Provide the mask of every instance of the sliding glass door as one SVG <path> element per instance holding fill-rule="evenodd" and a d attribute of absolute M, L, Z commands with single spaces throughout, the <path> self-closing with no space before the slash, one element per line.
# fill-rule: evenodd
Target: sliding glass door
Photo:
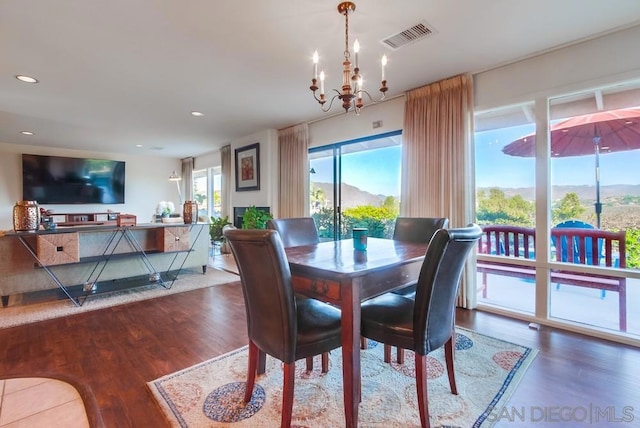
<path fill-rule="evenodd" d="M 318 227 L 321 240 L 336 240 L 350 238 L 352 227 L 367 227 L 371 237 L 392 237 L 394 220 L 398 215 L 400 196 L 400 175 L 402 142 L 401 131 L 388 133 L 312 149 L 309 153 L 310 193 L 310 212 Z"/>

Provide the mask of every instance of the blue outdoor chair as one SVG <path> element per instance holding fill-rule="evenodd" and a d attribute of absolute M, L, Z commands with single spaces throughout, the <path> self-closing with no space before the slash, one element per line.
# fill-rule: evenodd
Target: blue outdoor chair
<path fill-rule="evenodd" d="M 572 228 L 595 229 L 593 225 L 577 220 L 567 220 L 556 225 L 555 228 Z M 560 247 L 556 244 L 556 238 L 552 236 L 552 242 L 556 249 L 556 251 L 561 251 L 561 262 L 569 262 L 568 251 L 568 246 L 567 237 L 561 237 Z M 585 245 L 586 249 L 585 254 L 585 263 L 588 265 L 594 265 L 598 262 L 594 263 L 593 256 L 591 249 L 593 245 L 592 238 L 585 238 Z M 577 238 L 573 238 L 571 247 L 573 252 L 573 263 L 580 264 L 579 253 L 579 241 Z M 602 254 L 603 241 L 599 239 L 597 243 L 598 247 L 598 251 L 597 254 Z M 606 291 L 601 289 L 601 298 L 604 299 Z M 556 290 L 560 289 L 560 284 L 556 284 Z"/>

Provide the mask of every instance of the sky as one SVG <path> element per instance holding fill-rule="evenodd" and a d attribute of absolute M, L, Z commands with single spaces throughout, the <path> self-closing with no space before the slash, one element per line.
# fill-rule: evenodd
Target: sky
<path fill-rule="evenodd" d="M 525 158 L 510 156 L 502 153 L 502 148 L 513 141 L 534 132 L 534 125 L 521 126 L 493 131 L 478 132 L 475 136 L 476 164 L 476 187 L 533 187 L 535 176 L 535 160 L 531 158 Z M 600 154 L 600 176 L 601 186 L 617 184 L 640 184 L 640 150 Z M 561 158 L 552 158 L 551 163 L 552 185 L 595 185 L 595 155 Z M 601 144 L 605 144 L 604 139 Z"/>
<path fill-rule="evenodd" d="M 513 141 L 534 132 L 534 124 L 475 133 L 476 187 L 492 187 L 515 188 L 535 186 L 535 158 L 525 158 L 506 155 L 502 152 L 502 148 Z M 386 148 L 343 155 L 343 182 L 357 187 L 370 193 L 397 196 L 400 192 L 400 171 L 401 149 L 398 145 Z M 617 184 L 640 184 L 640 150 L 600 154 L 600 171 L 601 186 Z M 589 155 L 565 158 L 552 158 L 551 163 L 552 185 L 595 185 L 595 155 Z M 331 158 L 312 160 L 310 164 L 316 172 L 310 179 L 317 182 L 333 182 Z"/>
<path fill-rule="evenodd" d="M 394 146 L 385 148 L 343 155 L 343 182 L 374 194 L 382 194 L 388 196 L 398 196 L 400 192 L 400 172 L 401 146 Z M 311 176 L 311 180 L 317 182 L 333 182 L 332 158 L 322 158 L 309 162 L 316 172 Z"/>

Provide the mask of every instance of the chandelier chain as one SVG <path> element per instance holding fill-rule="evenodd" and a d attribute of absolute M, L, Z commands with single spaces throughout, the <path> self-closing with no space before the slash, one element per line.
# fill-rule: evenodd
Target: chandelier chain
<path fill-rule="evenodd" d="M 345 47 L 344 56 L 347 61 L 350 57 L 349 44 L 349 17 L 348 19 L 349 14 L 349 10 L 348 9 L 344 11 L 345 17 Z"/>

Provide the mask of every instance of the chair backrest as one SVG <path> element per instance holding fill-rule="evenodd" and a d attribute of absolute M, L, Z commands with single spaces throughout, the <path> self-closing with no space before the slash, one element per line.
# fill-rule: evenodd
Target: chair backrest
<path fill-rule="evenodd" d="M 224 231 L 224 235 L 229 242 L 239 270 L 245 302 L 249 338 L 263 351 L 284 362 L 295 362 L 295 354 L 297 331 L 296 305 L 289 266 L 282 242 L 277 232 L 272 230 L 258 229 L 246 230 L 236 229 Z"/>
<path fill-rule="evenodd" d="M 285 248 L 297 246 L 315 244 L 320 242 L 318 232 L 313 218 L 309 217 L 302 217 L 300 218 L 294 218 L 272 219 L 267 221 L 267 228 L 278 232 Z"/>
<path fill-rule="evenodd" d="M 567 220 L 556 225 L 555 228 L 566 228 L 589 229 L 596 229 L 593 225 L 577 220 Z M 568 251 L 568 241 L 567 237 L 561 237 L 561 244 L 559 249 L 554 236 L 552 236 L 552 242 L 556 249 L 556 251 L 561 251 L 561 257 L 560 261 L 565 262 L 569 262 Z M 584 251 L 586 259 L 586 264 L 590 265 L 599 264 L 594 262 L 593 255 L 593 239 L 589 237 L 585 239 L 585 247 Z M 580 254 L 579 242 L 577 238 L 573 238 L 572 240 L 573 258 L 572 256 L 573 263 L 580 263 L 579 253 Z M 598 239 L 598 247 L 597 254 L 602 255 L 602 240 Z"/>
<path fill-rule="evenodd" d="M 448 218 L 433 218 L 411 217 L 398 217 L 395 222 L 395 226 L 393 236 L 393 240 L 421 243 L 428 243 L 437 230 L 440 229 L 447 228 L 449 222 Z"/>
<path fill-rule="evenodd" d="M 478 225 L 472 224 L 463 228 L 441 229 L 436 232 L 429 244 L 419 276 L 416 291 L 413 322 L 415 351 L 422 355 L 426 354 L 440 347 L 450 338 L 454 328 L 454 320 L 455 302 L 458 294 L 460 279 L 465 263 L 471 250 L 475 248 L 483 230 Z"/>

